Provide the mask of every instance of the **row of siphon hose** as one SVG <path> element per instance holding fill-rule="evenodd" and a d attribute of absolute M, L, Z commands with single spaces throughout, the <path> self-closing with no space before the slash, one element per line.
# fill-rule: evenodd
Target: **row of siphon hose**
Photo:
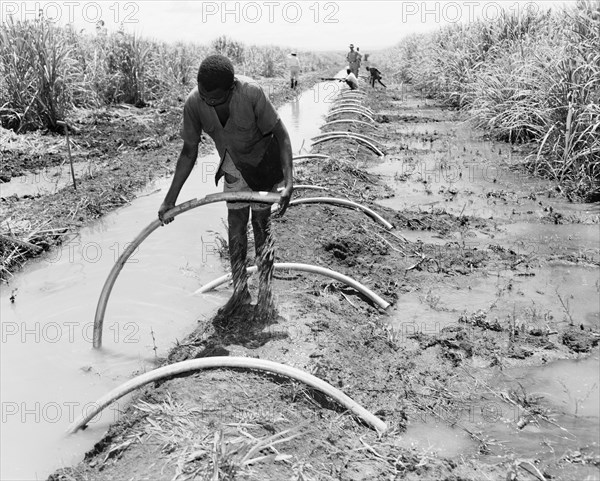
<path fill-rule="evenodd" d="M 270 372 L 302 382 L 326 394 L 380 433 L 387 431 L 387 424 L 339 390 L 326 382 L 306 372 L 284 364 L 254 358 L 218 356 L 188 360 L 161 367 L 134 378 L 117 387 L 96 401 L 92 408 L 69 425 L 66 432 L 74 433 L 85 426 L 106 407 L 116 400 L 149 383 L 183 373 L 214 368 L 242 368 Z M 377 129 L 373 112 L 362 104 L 365 93 L 359 90 L 346 90 L 339 94 L 326 118 L 326 123 L 320 128 L 342 125 L 358 125 L 366 129 Z M 104 316 L 109 297 L 117 277 L 128 259 L 143 241 L 162 224 L 157 219 L 147 226 L 128 246 L 117 260 L 108 276 L 98 302 L 94 323 L 93 345 L 95 349 L 101 348 Z M 277 194 L 252 192 L 248 193 L 221 193 L 208 195 L 200 199 L 194 199 L 176 206 L 165 216 L 173 217 L 200 206 L 216 202 L 231 201 L 251 201 L 275 204 L 280 199 Z M 390 304 L 366 287 L 349 277 L 319 266 L 295 263 L 275 263 L 274 269 L 298 270 L 324 275 L 345 283 L 363 294 L 384 310 L 389 308 Z M 343 130 L 335 130 L 323 133 L 313 138 L 313 145 L 342 139 L 352 139 L 367 147 L 380 157 L 384 155 L 381 144 L 371 136 Z M 289 205 L 327 203 L 360 210 L 389 229 L 393 228 L 392 224 L 368 207 L 346 199 L 335 197 L 308 197 L 291 200 Z M 204 293 L 231 280 L 230 273 L 203 286 L 195 293 Z M 328 159 L 327 155 L 317 154 L 294 156 L 295 164 L 310 158 Z M 299 185 L 294 188 L 328 191 L 325 187 L 308 185 Z M 247 268 L 250 273 L 256 270 L 256 266 Z"/>

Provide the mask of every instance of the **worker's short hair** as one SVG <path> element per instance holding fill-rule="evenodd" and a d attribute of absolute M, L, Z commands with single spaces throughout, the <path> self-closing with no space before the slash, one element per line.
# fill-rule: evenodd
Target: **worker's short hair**
<path fill-rule="evenodd" d="M 351 73 L 351 69 L 347 68 L 349 69 L 346 69 L 347 74 L 350 74 Z"/>
<path fill-rule="evenodd" d="M 203 60 L 199 68 L 197 76 L 197 82 L 202 85 L 203 89 L 210 92 L 218 88 L 225 90 L 229 89 L 232 85 L 234 81 L 234 68 L 232 63 L 227 57 L 220 55 L 210 55 Z"/>

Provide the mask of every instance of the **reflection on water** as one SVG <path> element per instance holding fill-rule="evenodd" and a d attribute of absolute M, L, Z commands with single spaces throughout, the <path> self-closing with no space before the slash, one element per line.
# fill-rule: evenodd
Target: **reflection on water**
<path fill-rule="evenodd" d="M 300 125 L 300 103 L 299 98 L 297 98 L 290 103 L 291 107 L 291 125 L 294 129 L 298 129 Z M 296 135 L 294 135 L 294 138 L 296 138 Z"/>
<path fill-rule="evenodd" d="M 481 398 L 472 398 L 426 412 L 420 405 L 408 406 L 410 423 L 399 445 L 405 447 L 416 447 L 427 452 L 435 452 L 442 456 L 451 457 L 477 455 L 479 444 L 469 437 L 468 432 L 473 433 L 475 439 L 485 442 L 489 451 L 481 457 L 493 460 L 498 456 L 515 455 L 523 458 L 550 459 L 570 451 L 576 452 L 584 447 L 599 455 L 600 413 L 600 403 L 598 369 L 598 353 L 587 359 L 558 361 L 539 367 L 497 370 L 492 376 L 489 394 Z M 518 404 L 506 402 L 508 398 L 522 401 Z M 464 388 L 460 393 L 465 396 L 469 390 Z M 542 414 L 533 420 L 531 413 Z M 474 371 L 476 379 L 482 377 Z M 486 367 L 486 378 L 490 368 Z M 529 403 L 522 403 L 526 397 Z"/>
<path fill-rule="evenodd" d="M 523 407 L 505 406 L 506 412 L 514 412 L 513 424 L 489 423 L 486 430 L 487 434 L 504 444 L 506 450 L 517 452 L 522 456 L 535 456 L 541 458 L 550 458 L 569 449 L 576 451 L 588 445 L 598 455 L 600 427 L 599 361 L 597 353 L 591 357 L 581 360 L 562 360 L 538 367 L 513 369 L 498 373 L 493 389 L 500 392 L 513 392 L 531 399 L 538 399 L 538 404 L 528 408 L 535 411 L 538 405 L 552 422 L 547 422 L 542 419 L 537 423 L 533 422 L 520 429 L 516 428 L 516 420 L 526 418 L 528 411 Z"/>
<path fill-rule="evenodd" d="M 320 127 L 324 122 L 324 117 L 338 94 L 342 91 L 339 82 L 322 82 L 317 84 L 312 88 L 302 92 L 291 102 L 281 107 L 278 112 L 290 135 L 292 144 L 292 150 L 294 155 L 306 154 L 310 151 L 311 140 L 310 139 L 320 133 Z"/>
<path fill-rule="evenodd" d="M 548 365 L 516 372 L 515 377 L 522 384 L 527 386 L 531 395 L 543 396 L 544 400 L 550 403 L 556 411 L 566 416 L 587 418 L 597 425 L 600 414 L 600 380 L 597 375 L 599 360 L 597 355 L 586 359 L 578 360 L 558 361 Z"/>
<path fill-rule="evenodd" d="M 47 167 L 37 172 L 11 178 L 10 182 L 0 184 L 0 197 L 8 197 L 16 194 L 19 196 L 54 193 L 69 184 L 72 184 L 72 179 L 70 165 L 66 164 L 57 166 Z M 73 168 L 76 178 L 86 174 L 94 174 L 94 165 L 90 162 L 74 162 Z"/>
<path fill-rule="evenodd" d="M 455 458 L 461 455 L 475 454 L 477 450 L 477 443 L 469 437 L 465 431 L 456 426 L 452 427 L 432 419 L 430 423 L 411 423 L 407 428 L 398 445 L 405 448 L 416 448 L 420 451 L 438 455 L 444 457 Z"/>

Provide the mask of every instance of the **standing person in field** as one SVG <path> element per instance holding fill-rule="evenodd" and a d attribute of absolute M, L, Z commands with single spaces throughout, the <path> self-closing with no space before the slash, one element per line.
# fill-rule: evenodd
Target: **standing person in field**
<path fill-rule="evenodd" d="M 290 70 L 291 86 L 292 89 L 296 88 L 298 82 L 298 78 L 300 71 L 300 64 L 299 59 L 296 52 L 291 52 L 287 58 L 287 63 Z"/>
<path fill-rule="evenodd" d="M 360 54 L 360 50 L 359 47 L 356 47 L 356 52 L 358 56 L 357 61 L 357 71 L 355 74 L 357 77 L 358 79 L 358 72 L 360 72 L 360 68 L 362 61 L 362 54 Z"/>
<path fill-rule="evenodd" d="M 355 77 L 358 77 L 358 71 L 360 59 L 359 56 L 360 54 L 354 50 L 354 44 L 349 44 L 350 51 L 348 53 L 346 58 L 348 62 L 348 68 L 351 70 Z"/>
<path fill-rule="evenodd" d="M 196 87 L 188 95 L 184 107 L 181 134 L 183 145 L 171 185 L 159 210 L 158 217 L 165 225 L 174 219 L 165 217 L 165 213 L 174 206 L 181 189 L 195 164 L 202 131 L 206 132 L 214 141 L 221 159 L 215 178 L 215 184 L 224 176 L 224 192 L 276 191 L 279 184 L 284 183 L 280 199 L 280 216 L 286 211 L 293 191 L 292 150 L 289 135 L 273 106 L 260 86 L 250 78 L 235 75 L 233 65 L 229 59 L 220 55 L 213 55 L 204 59 L 199 68 Z M 251 212 L 259 279 L 257 317 L 274 316 L 276 312 L 271 291 L 274 253 L 270 227 L 271 205 L 263 203 L 228 202 L 228 240 L 234 290 L 232 297 L 218 313 L 222 316 L 229 316 L 239 311 L 241 307 L 251 303 L 251 296 L 247 285 L 246 262 L 248 241 L 247 236 L 247 227 Z"/>

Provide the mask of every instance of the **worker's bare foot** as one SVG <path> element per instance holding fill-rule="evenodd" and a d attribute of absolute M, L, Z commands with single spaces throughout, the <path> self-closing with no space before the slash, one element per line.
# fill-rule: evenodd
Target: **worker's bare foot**
<path fill-rule="evenodd" d="M 255 307 L 253 320 L 255 325 L 263 325 L 273 323 L 279 316 L 279 315 L 274 303 L 272 301 L 270 302 L 257 303 Z"/>
<path fill-rule="evenodd" d="M 242 307 L 251 304 L 252 299 L 249 291 L 246 289 L 239 293 L 234 292 L 232 296 L 227 302 L 224 306 L 217 311 L 217 317 L 229 317 L 234 315 L 241 310 Z"/>

